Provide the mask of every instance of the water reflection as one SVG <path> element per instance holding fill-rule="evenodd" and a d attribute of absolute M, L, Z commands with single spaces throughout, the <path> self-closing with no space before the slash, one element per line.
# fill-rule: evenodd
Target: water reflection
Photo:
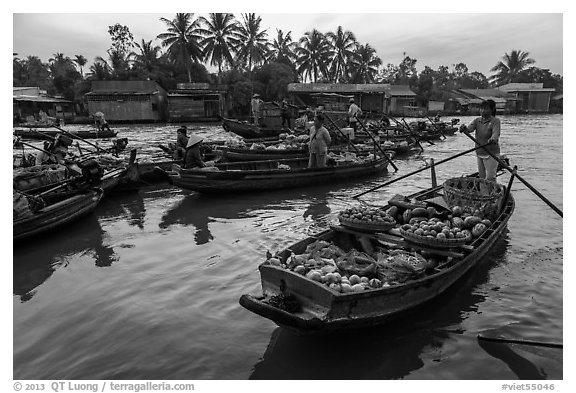
<path fill-rule="evenodd" d="M 326 197 L 322 197 L 317 199 L 310 203 L 304 212 L 303 216 L 306 220 L 309 216 L 313 221 L 317 221 L 331 212 L 331 210 L 328 205 Z"/>
<path fill-rule="evenodd" d="M 146 213 L 146 209 L 143 196 L 144 191 L 140 190 L 136 192 L 117 194 L 102 201 L 99 207 L 98 214 L 104 218 L 112 218 L 127 217 L 127 221 L 130 225 L 138 227 L 140 229 L 144 229 L 144 225 Z"/>
<path fill-rule="evenodd" d="M 56 232 L 48 233 L 30 240 L 34 243 L 19 242 L 14 244 L 13 265 L 13 294 L 19 296 L 22 302 L 30 300 L 34 296 L 36 288 L 42 284 L 59 268 L 67 266 L 71 256 L 86 255 L 92 255 L 95 261 L 95 265 L 99 267 L 107 267 L 119 259 L 112 248 L 104 244 L 104 233 L 95 214 L 92 214 L 64 227 Z"/>
<path fill-rule="evenodd" d="M 404 378 L 424 366 L 423 353 L 440 347 L 455 334 L 459 335 L 465 333 L 460 326 L 468 311 L 476 310 L 481 302 L 485 301 L 487 295 L 474 289 L 487 282 L 490 269 L 503 259 L 508 245 L 508 237 L 506 233 L 497 243 L 490 254 L 471 272 L 462 277 L 460 281 L 439 297 L 429 302 L 396 321 L 384 326 L 341 333 L 330 337 L 299 336 L 284 328 L 277 328 L 273 331 L 269 345 L 260 362 L 254 366 L 250 379 L 331 379 L 335 380 L 348 379 L 395 379 Z"/>

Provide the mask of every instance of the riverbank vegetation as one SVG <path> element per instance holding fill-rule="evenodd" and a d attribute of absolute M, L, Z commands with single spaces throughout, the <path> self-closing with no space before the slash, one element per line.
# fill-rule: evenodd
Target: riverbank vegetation
<path fill-rule="evenodd" d="M 563 92 L 563 77 L 546 69 L 533 66 L 535 62 L 528 52 L 515 49 L 496 60 L 490 76 L 472 70 L 463 62 L 449 66 L 441 65 L 437 70 L 425 65 L 421 71 L 417 71 L 418 60 L 405 54 L 400 64 L 385 63 L 370 44 L 359 42 L 354 33 L 336 25 L 334 31 L 322 32 L 315 29 L 305 32 L 302 37 L 294 37 L 291 31 L 277 30 L 273 32 L 262 29 L 262 18 L 254 13 L 241 14 L 240 18 L 230 13 L 212 13 L 204 17 L 189 13 L 177 13 L 173 19 L 160 18 L 166 30 L 153 39 L 161 43 L 157 46 L 150 37 L 135 39 L 127 26 L 118 23 L 108 29 L 112 43 L 105 55 L 96 57 L 91 66 L 82 54 L 67 55 L 57 52 L 45 63 L 35 55 L 22 59 L 15 54 L 13 61 L 13 86 L 37 86 L 53 95 L 59 95 L 74 101 L 82 101 L 84 94 L 90 91 L 92 80 L 155 80 L 167 90 L 175 89 L 178 83 L 193 82 L 227 85 L 234 108 L 240 110 L 248 108 L 252 93 L 260 93 L 265 100 L 281 100 L 286 94 L 288 84 L 293 82 L 356 83 L 385 83 L 409 85 L 421 100 L 443 100 L 449 91 L 459 89 L 489 88 L 512 82 L 543 83 L 545 88 L 554 88 L 558 94 Z"/>

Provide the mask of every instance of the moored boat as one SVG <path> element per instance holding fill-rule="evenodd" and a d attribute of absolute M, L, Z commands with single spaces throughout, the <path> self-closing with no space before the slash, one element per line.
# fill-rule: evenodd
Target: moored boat
<path fill-rule="evenodd" d="M 42 129 L 40 132 L 33 128 L 28 129 L 14 128 L 14 135 L 25 139 L 44 140 L 51 140 L 56 137 L 57 134 L 62 133 L 59 129 Z M 117 136 L 118 131 L 106 130 L 101 131 L 95 130 L 72 130 L 67 132 L 67 134 L 74 139 L 87 139 L 108 138 L 112 138 Z"/>
<path fill-rule="evenodd" d="M 285 159 L 221 163 L 216 164 L 214 168 L 184 169 L 176 164 L 169 174 L 172 183 L 179 187 L 207 193 L 226 193 L 244 191 L 266 190 L 297 187 L 335 181 L 353 179 L 387 172 L 388 160 L 384 157 L 367 156 L 363 159 L 355 160 L 343 158 L 341 162 L 333 162 L 333 165 L 322 168 L 308 168 L 308 157 L 304 157 Z"/>
<path fill-rule="evenodd" d="M 247 139 L 268 138 L 273 139 L 282 133 L 287 131 L 285 128 L 277 126 L 271 127 L 259 126 L 255 124 L 232 119 L 222 118 L 222 125 L 225 131 L 233 133 L 243 138 Z"/>
<path fill-rule="evenodd" d="M 91 189 L 74 195 L 68 195 L 56 200 L 37 210 L 33 211 L 29 209 L 20 210 L 18 213 L 14 209 L 13 226 L 13 240 L 16 241 L 50 231 L 58 228 L 91 213 L 96 207 L 100 201 L 104 193 L 102 189 Z"/>
<path fill-rule="evenodd" d="M 432 206 L 438 217 L 428 220 L 444 225 L 447 233 L 459 234 L 449 240 L 425 236 L 423 240 L 403 229 L 419 225 L 417 219 L 409 217 L 414 224 L 394 225 L 376 218 L 371 226 L 357 223 L 356 214 L 341 216 L 341 224 L 296 243 L 272 256 L 259 266 L 262 286 L 262 295 L 243 294 L 239 301 L 243 307 L 286 328 L 300 332 L 322 332 L 371 327 L 388 322 L 407 313 L 440 295 L 483 260 L 504 231 L 515 207 L 514 197 L 508 192 L 504 192 L 490 222 L 474 224 L 474 229 L 468 233 L 450 226 L 452 218 L 446 214 L 461 215 L 457 210 L 442 210 L 440 201 L 444 200 L 441 185 L 412 195 L 407 199 L 393 199 L 381 210 L 393 218 L 399 206 L 414 212 L 418 207 L 425 212 Z M 471 218 L 470 223 L 477 222 Z"/>

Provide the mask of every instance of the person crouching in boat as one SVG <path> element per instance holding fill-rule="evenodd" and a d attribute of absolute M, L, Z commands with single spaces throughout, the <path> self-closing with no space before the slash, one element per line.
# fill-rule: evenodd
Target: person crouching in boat
<path fill-rule="evenodd" d="M 326 166 L 326 162 L 328 146 L 331 142 L 331 138 L 327 129 L 323 126 L 324 120 L 324 115 L 321 113 L 317 113 L 314 119 L 314 125 L 310 128 L 309 151 L 309 159 L 308 168 L 322 168 Z"/>
<path fill-rule="evenodd" d="M 68 152 L 68 148 L 72 143 L 72 139 L 59 133 L 58 133 L 53 142 L 44 142 L 44 151 L 40 151 L 36 156 L 35 165 L 56 164 L 60 164 L 64 165 L 73 161 L 66 159 Z"/>
<path fill-rule="evenodd" d="M 476 118 L 467 126 L 463 123 L 460 128 L 460 132 L 470 132 L 475 131 L 475 137 L 481 146 L 490 142 L 490 145 L 482 149 L 476 150 L 479 177 L 494 181 L 496 180 L 496 174 L 498 166 L 498 161 L 491 156 L 488 151 L 498 157 L 500 154 L 499 140 L 501 128 L 500 120 L 496 116 L 496 105 L 493 100 L 489 99 L 481 103 L 480 108 L 481 117 Z"/>
<path fill-rule="evenodd" d="M 173 160 L 182 160 L 185 154 L 189 139 L 187 135 L 187 127 L 183 124 L 177 131 L 177 138 L 174 150 Z"/>
<path fill-rule="evenodd" d="M 191 135 L 188 140 L 183 160 L 183 167 L 187 169 L 196 168 L 202 168 L 206 167 L 206 165 L 202 158 L 201 147 L 203 139 L 196 135 Z"/>

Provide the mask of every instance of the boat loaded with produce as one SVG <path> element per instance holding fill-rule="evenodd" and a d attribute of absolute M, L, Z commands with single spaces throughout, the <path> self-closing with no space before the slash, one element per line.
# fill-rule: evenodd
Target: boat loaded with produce
<path fill-rule="evenodd" d="M 514 176 L 506 186 L 472 176 L 448 179 L 444 184 L 408 196 L 396 195 L 383 207 L 358 206 L 342 211 L 339 215 L 339 224 L 321 233 L 303 240 L 267 258 L 259 267 L 262 286 L 262 295 L 242 295 L 239 303 L 249 310 L 282 326 L 302 332 L 320 332 L 373 326 L 384 323 L 409 311 L 440 295 L 483 259 L 503 233 L 515 207 L 514 197 L 509 192 Z"/>

